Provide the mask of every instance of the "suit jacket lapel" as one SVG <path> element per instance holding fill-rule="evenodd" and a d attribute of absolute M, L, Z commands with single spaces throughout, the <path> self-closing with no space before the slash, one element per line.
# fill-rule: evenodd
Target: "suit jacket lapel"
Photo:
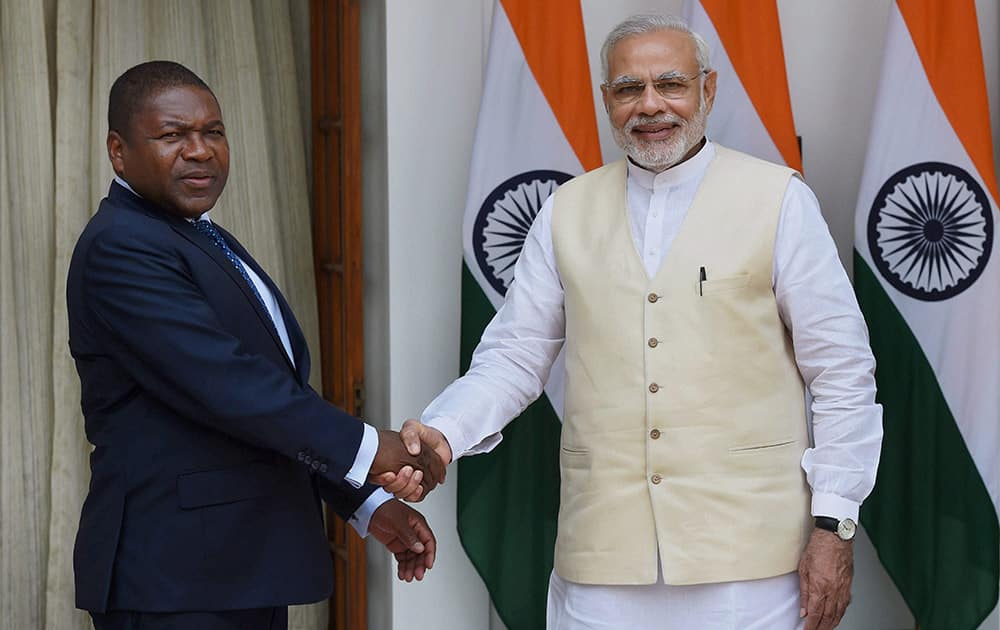
<path fill-rule="evenodd" d="M 250 254 L 234 236 L 219 225 L 215 224 L 233 250 L 266 284 L 274 297 L 280 309 L 294 358 L 295 372 L 303 384 L 308 380 L 309 368 L 309 355 L 304 336 L 290 307 L 281 292 L 273 281 Z"/>

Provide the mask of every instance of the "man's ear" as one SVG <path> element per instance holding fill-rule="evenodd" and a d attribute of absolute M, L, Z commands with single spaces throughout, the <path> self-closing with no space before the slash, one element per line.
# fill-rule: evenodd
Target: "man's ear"
<path fill-rule="evenodd" d="M 705 113 L 710 113 L 716 95 L 718 72 L 712 69 L 704 78 L 704 85 Z"/>
<path fill-rule="evenodd" d="M 606 113 L 610 115 L 610 103 L 608 90 L 605 84 L 601 84 L 600 88 L 602 92 L 602 98 Z"/>
<path fill-rule="evenodd" d="M 106 140 L 108 155 L 114 171 L 118 176 L 122 176 L 124 172 L 124 154 L 126 150 L 124 138 L 116 130 L 110 130 Z"/>

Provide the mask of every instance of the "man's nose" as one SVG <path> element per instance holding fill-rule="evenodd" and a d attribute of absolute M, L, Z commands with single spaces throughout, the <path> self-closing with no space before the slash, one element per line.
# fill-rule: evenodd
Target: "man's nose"
<path fill-rule="evenodd" d="M 213 155 L 213 151 L 206 141 L 202 134 L 196 133 L 192 133 L 185 144 L 183 156 L 185 159 L 195 161 L 204 161 L 210 159 Z"/>
<path fill-rule="evenodd" d="M 647 115 L 653 115 L 661 113 L 667 110 L 668 106 L 665 98 L 659 94 L 652 83 L 648 83 L 644 87 L 643 91 L 637 104 L 637 108 L 640 113 Z"/>

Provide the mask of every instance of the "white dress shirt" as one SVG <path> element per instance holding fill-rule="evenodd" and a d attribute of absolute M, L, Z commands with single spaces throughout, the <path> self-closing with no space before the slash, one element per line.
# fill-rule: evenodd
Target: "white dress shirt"
<path fill-rule="evenodd" d="M 248 264 L 234 252 L 259 294 L 274 324 L 286 355 L 294 368 L 295 361 L 283 316 L 275 297 L 268 286 Z M 358 488 L 364 484 L 378 449 L 378 434 L 375 428 L 365 422 L 362 440 L 358 452 L 352 465 L 345 478 L 353 487 Z M 375 510 L 393 496 L 379 488 L 369 496 L 351 517 L 350 522 L 360 536 L 366 537 L 370 520 Z M 116 174 L 115 181 L 137 196 L 142 197 L 125 181 Z M 208 211 L 198 218 L 211 221 Z"/>
<path fill-rule="evenodd" d="M 780 316 L 792 339 L 796 362 L 811 399 L 813 446 L 806 450 L 801 463 L 812 491 L 812 514 L 857 520 L 860 504 L 873 488 L 881 443 L 881 407 L 875 403 L 874 360 L 869 347 L 867 329 L 813 192 L 797 177 L 790 180 L 782 205 L 775 242 L 772 284 Z M 501 429 L 541 394 L 550 369 L 562 346 L 565 332 L 564 295 L 552 242 L 552 197 L 544 203 L 528 234 L 503 306 L 488 326 L 474 354 L 468 373 L 445 389 L 424 411 L 422 421 L 443 431 L 456 457 L 490 451 L 502 440 Z M 627 202 L 634 244 L 651 279 L 668 253 L 715 151 L 710 141 L 692 158 L 657 175 L 628 163 Z"/>

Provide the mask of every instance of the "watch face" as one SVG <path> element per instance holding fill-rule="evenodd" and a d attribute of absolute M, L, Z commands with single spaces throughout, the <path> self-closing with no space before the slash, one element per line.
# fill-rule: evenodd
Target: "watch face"
<path fill-rule="evenodd" d="M 837 535 L 843 540 L 851 540 L 855 535 L 857 526 L 854 520 L 848 518 L 840 521 L 837 528 Z"/>

